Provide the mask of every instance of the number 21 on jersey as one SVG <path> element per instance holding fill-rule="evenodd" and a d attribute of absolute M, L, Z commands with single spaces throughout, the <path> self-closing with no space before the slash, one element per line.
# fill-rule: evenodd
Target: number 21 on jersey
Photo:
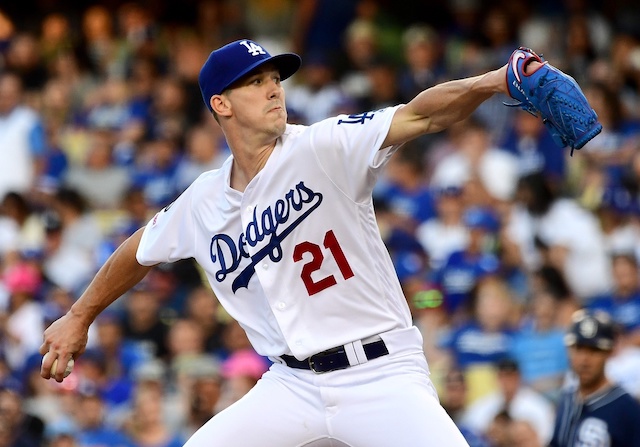
<path fill-rule="evenodd" d="M 303 260 L 303 256 L 307 253 L 311 254 L 311 259 L 304 264 L 301 273 L 301 278 L 310 296 L 337 284 L 337 281 L 334 275 L 330 275 L 318 280 L 312 279 L 312 274 L 320 269 L 325 258 L 322 247 L 315 243 L 305 241 L 295 246 L 293 253 L 293 259 L 295 263 Z M 328 250 L 335 260 L 337 265 L 344 280 L 351 278 L 354 274 L 346 258 L 342 249 L 337 240 L 333 231 L 329 230 L 324 237 L 323 244 L 324 248 Z"/>

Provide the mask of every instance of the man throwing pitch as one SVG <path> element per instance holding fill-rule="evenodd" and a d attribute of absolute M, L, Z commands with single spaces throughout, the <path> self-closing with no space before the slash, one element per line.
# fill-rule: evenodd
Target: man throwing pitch
<path fill-rule="evenodd" d="M 83 353 L 89 325 L 102 310 L 142 279 L 153 265 L 193 257 L 202 266 L 215 293 L 229 314 L 241 324 L 257 352 L 274 360 L 271 368 L 245 397 L 207 422 L 187 443 L 187 447 L 390 446 L 467 446 L 463 437 L 438 402 L 423 352 L 420 332 L 412 324 L 410 312 L 376 223 L 372 201 L 373 184 L 391 156 L 402 144 L 425 133 L 437 132 L 464 118 L 494 93 L 507 92 L 506 76 L 524 78 L 527 60 L 533 70 L 545 64 L 522 49 L 514 62 L 480 76 L 448 82 L 424 91 L 407 104 L 348 116 L 342 115 L 310 126 L 288 125 L 283 81 L 298 69 L 302 60 L 293 53 L 271 56 L 260 44 L 242 39 L 212 52 L 202 68 L 199 81 L 204 101 L 222 129 L 233 154 L 220 169 L 204 173 L 172 204 L 163 210 L 119 247 L 68 313 L 50 326 L 44 333 L 42 376 L 62 381 L 66 361 Z M 57 368 L 52 375 L 50 369 L 57 358 Z"/>

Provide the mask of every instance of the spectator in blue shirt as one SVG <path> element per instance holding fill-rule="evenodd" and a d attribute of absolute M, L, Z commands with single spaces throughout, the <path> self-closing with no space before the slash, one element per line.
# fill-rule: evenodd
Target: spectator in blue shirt
<path fill-rule="evenodd" d="M 177 143 L 169 138 L 159 138 L 148 142 L 145 145 L 133 179 L 134 186 L 141 188 L 144 192 L 145 198 L 148 204 L 152 207 L 160 207 L 165 206 L 174 200 L 177 195 L 176 180 L 176 176 L 179 160 L 179 149 Z"/>
<path fill-rule="evenodd" d="M 424 148 L 419 143 L 411 142 L 403 150 L 395 154 L 387 167 L 386 176 L 374 192 L 374 198 L 387 203 L 390 209 L 397 216 L 395 224 L 407 231 L 413 232 L 417 226 L 436 215 L 434 196 L 425 179 Z"/>
<path fill-rule="evenodd" d="M 564 331 L 558 324 L 557 312 L 558 300 L 548 290 L 540 290 L 533 295 L 527 314 L 521 326 L 515 333 L 512 348 L 511 355 L 519 365 L 523 383 L 553 399 L 560 388 L 569 365 L 564 340 Z"/>
<path fill-rule="evenodd" d="M 590 309 L 595 310 L 602 310 L 612 315 L 614 321 L 624 328 L 628 335 L 632 344 L 640 346 L 640 278 L 638 268 L 638 262 L 634 254 L 628 253 L 618 253 L 613 255 L 612 260 L 612 265 L 614 285 L 612 292 L 595 298 L 586 306 Z"/>
<path fill-rule="evenodd" d="M 105 421 L 105 404 L 101 396 L 96 392 L 89 390 L 86 390 L 78 395 L 78 406 L 76 414 L 76 419 L 77 427 L 76 438 L 79 444 L 84 447 L 134 447 L 133 443 L 122 431 L 108 425 Z"/>
<path fill-rule="evenodd" d="M 454 364 L 464 370 L 475 365 L 493 365 L 499 360 L 508 356 L 512 346 L 514 332 L 512 328 L 513 302 L 506 284 L 497 276 L 493 275 L 486 277 L 479 282 L 472 295 L 473 313 L 470 320 L 454 327 L 450 338 L 446 344 L 450 351 Z"/>
<path fill-rule="evenodd" d="M 465 225 L 469 231 L 469 239 L 468 246 L 463 250 L 453 252 L 448 258 L 442 267 L 434 273 L 433 281 L 443 293 L 446 309 L 452 315 L 465 311 L 463 307 L 467 302 L 471 291 L 479 279 L 489 274 L 498 271 L 499 265 L 499 260 L 493 252 L 494 236 L 499 228 L 499 222 L 496 216 L 488 209 L 477 207 L 472 207 L 465 212 L 464 219 Z"/>
<path fill-rule="evenodd" d="M 561 183 L 565 174 L 565 155 L 564 151 L 559 151 L 550 134 L 539 119 L 529 114 L 519 114 L 515 115 L 513 125 L 508 130 L 500 146 L 517 157 L 520 176 L 535 173 L 542 173 L 555 184 Z"/>

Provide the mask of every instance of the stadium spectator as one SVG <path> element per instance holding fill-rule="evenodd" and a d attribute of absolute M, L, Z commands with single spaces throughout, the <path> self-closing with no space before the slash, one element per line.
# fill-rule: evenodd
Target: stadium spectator
<path fill-rule="evenodd" d="M 612 265 L 613 286 L 610 293 L 596 297 L 585 306 L 591 310 L 601 310 L 608 313 L 621 328 L 625 331 L 630 342 L 634 345 L 640 347 L 640 277 L 637 260 L 634 253 L 618 253 L 613 255 L 611 259 Z"/>
<path fill-rule="evenodd" d="M 5 268 L 2 280 L 9 294 L 9 299 L 0 311 L 2 340 L 1 347 L 3 353 L 9 366 L 16 371 L 21 371 L 28 357 L 38 350 L 38 346 L 41 342 L 37 334 L 39 330 L 44 330 L 44 320 L 43 309 L 36 300 L 42 283 L 42 275 L 37 266 L 22 260 Z"/>
<path fill-rule="evenodd" d="M 455 151 L 441 160 L 435 168 L 431 180 L 431 185 L 435 187 L 457 186 L 464 187 L 467 182 L 473 180 L 486 196 L 483 203 L 475 203 L 479 205 L 491 203 L 495 201 L 506 201 L 511 199 L 515 191 L 518 173 L 517 160 L 513 155 L 502 149 L 495 147 L 488 129 L 484 123 L 475 117 L 471 117 L 466 120 L 459 130 L 461 133 L 456 140 L 458 145 Z"/>
<path fill-rule="evenodd" d="M 22 80 L 16 75 L 4 70 L 0 75 L 0 146 L 2 150 L 0 154 L 0 198 L 10 191 L 21 193 L 28 193 L 35 186 L 34 182 L 42 169 L 42 161 L 46 148 L 45 135 L 41 120 L 37 112 L 23 102 L 23 93 Z"/>
<path fill-rule="evenodd" d="M 123 337 L 127 343 L 136 345 L 145 358 L 156 358 L 166 360 L 169 352 L 167 340 L 170 329 L 168 322 L 163 318 L 161 304 L 156 294 L 143 283 L 129 293 L 124 304 L 125 309 L 122 321 Z"/>
<path fill-rule="evenodd" d="M 502 411 L 506 412 L 511 420 L 523 420 L 529 422 L 544 445 L 550 441 L 553 431 L 555 410 L 551 402 L 543 396 L 522 384 L 519 366 L 516 361 L 506 358 L 497 362 L 499 390 L 486 396 L 471 404 L 462 420 L 466 424 L 482 433 L 486 433 L 495 417 Z"/>
<path fill-rule="evenodd" d="M 461 250 L 453 251 L 446 259 L 441 267 L 432 273 L 432 282 L 443 292 L 445 308 L 451 316 L 464 316 L 468 309 L 470 294 L 482 277 L 499 272 L 500 262 L 495 253 L 495 234 L 499 228 L 500 223 L 491 209 L 478 207 L 471 207 L 465 211 L 463 218 L 465 228 L 468 232 L 468 242 Z"/>
<path fill-rule="evenodd" d="M 541 121 L 529 113 L 518 113 L 514 118 L 513 123 L 502 140 L 499 146 L 518 157 L 518 171 L 520 176 L 541 172 L 555 185 L 559 186 L 563 183 L 565 174 L 566 154 L 558 149 L 549 132 Z"/>
<path fill-rule="evenodd" d="M 124 425 L 123 430 L 130 438 L 134 446 L 139 447 L 155 446 L 172 447 L 181 447 L 186 440 L 181 436 L 174 432 L 164 423 L 162 411 L 162 406 L 164 395 L 162 388 L 153 388 L 147 387 L 136 390 L 131 410 L 130 418 L 127 419 Z"/>
<path fill-rule="evenodd" d="M 533 293 L 529 302 L 530 308 L 525 310 L 525 315 L 520 326 L 515 333 L 511 351 L 511 355 L 518 364 L 523 384 L 553 400 L 557 397 L 559 390 L 562 385 L 568 366 L 568 359 L 564 342 L 564 329 L 559 326 L 556 312 L 558 307 L 557 299 L 547 290 L 541 290 Z"/>
<path fill-rule="evenodd" d="M 434 86 L 444 78 L 446 73 L 442 64 L 439 38 L 436 31 L 431 27 L 425 24 L 415 24 L 404 31 L 402 37 L 404 59 L 407 65 L 402 67 L 399 73 L 399 87 L 402 100 L 406 103 L 424 89 Z"/>
<path fill-rule="evenodd" d="M 442 267 L 452 253 L 464 249 L 468 243 L 468 231 L 463 221 L 464 213 L 463 190 L 456 186 L 442 187 L 434 193 L 436 215 L 419 224 L 415 231 L 418 240 L 428 256 L 430 268 L 436 270 Z"/>
<path fill-rule="evenodd" d="M 496 385 L 494 364 L 501 359 L 509 355 L 513 339 L 514 304 L 508 288 L 503 280 L 496 276 L 487 276 L 478 282 L 474 290 L 471 301 L 472 311 L 470 319 L 452 323 L 450 333 L 442 342 L 444 347 L 448 348 L 451 359 L 451 364 L 464 371 L 468 390 L 468 399 L 472 401 L 490 392 Z"/>
<path fill-rule="evenodd" d="M 606 293 L 610 287 L 610 264 L 607 258 L 602 231 L 594 215 L 578 205 L 574 199 L 561 197 L 554 191 L 545 177 L 540 174 L 531 174 L 521 178 L 518 184 L 518 202 L 523 207 L 516 207 L 510 222 L 510 234 L 515 235 L 514 240 L 520 247 L 526 270 L 533 270 L 547 263 L 561 271 L 572 292 L 583 303 L 599 294 Z"/>

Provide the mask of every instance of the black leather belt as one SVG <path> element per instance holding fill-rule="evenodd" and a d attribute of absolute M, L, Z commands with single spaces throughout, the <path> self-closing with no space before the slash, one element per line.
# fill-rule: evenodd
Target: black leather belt
<path fill-rule="evenodd" d="M 340 346 L 313 355 L 303 360 L 299 360 L 292 356 L 288 355 L 283 355 L 279 357 L 290 367 L 298 369 L 310 370 L 316 373 L 324 373 L 347 368 L 351 366 L 348 359 L 344 346 Z M 368 361 L 389 354 L 388 350 L 383 340 L 379 340 L 367 344 L 363 344 L 363 348 Z"/>

